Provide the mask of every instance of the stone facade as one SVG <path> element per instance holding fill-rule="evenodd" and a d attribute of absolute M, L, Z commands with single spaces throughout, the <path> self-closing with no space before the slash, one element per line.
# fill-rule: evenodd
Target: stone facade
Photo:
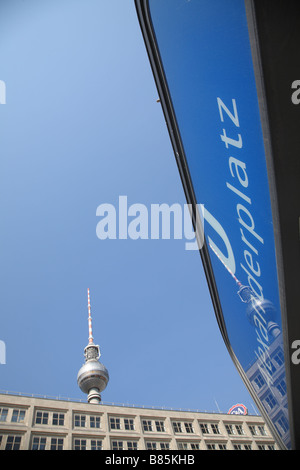
<path fill-rule="evenodd" d="M 266 450 L 276 450 L 277 446 L 262 417 L 254 415 L 233 415 L 217 413 L 195 412 L 96 404 L 5 394 L 0 394 L 0 450 L 16 449 L 27 450 L 35 449 L 58 450 L 147 450 L 155 451 L 168 450 Z"/>

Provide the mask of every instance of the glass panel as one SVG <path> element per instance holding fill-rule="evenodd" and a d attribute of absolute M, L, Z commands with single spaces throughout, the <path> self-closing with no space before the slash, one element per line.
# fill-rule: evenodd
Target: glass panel
<path fill-rule="evenodd" d="M 274 233 L 264 146 L 244 0 L 149 0 L 149 9 L 167 82 L 179 129 L 197 203 L 204 205 L 204 230 L 229 342 L 238 361 L 251 384 L 259 371 L 265 383 L 260 390 L 254 389 L 260 398 L 268 393 L 268 403 L 262 402 L 273 424 L 281 412 L 288 422 L 287 397 L 278 392 L 274 378 L 283 380 L 285 376 L 285 365 L 272 360 L 273 355 L 279 351 L 283 354 L 282 328 L 275 254 Z M 288 426 L 277 426 L 283 441 L 290 448 L 290 438 Z"/>

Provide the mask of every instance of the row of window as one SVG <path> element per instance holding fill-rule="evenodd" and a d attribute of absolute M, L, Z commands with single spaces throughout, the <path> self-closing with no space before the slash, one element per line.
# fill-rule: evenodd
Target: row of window
<path fill-rule="evenodd" d="M 272 356 L 269 362 L 271 375 L 277 374 L 277 378 L 274 384 L 273 390 L 268 392 L 269 393 L 264 394 L 264 387 L 266 384 L 265 380 L 262 375 L 261 372 L 257 371 L 251 380 L 258 394 L 261 394 L 261 399 L 264 404 L 266 409 L 270 412 L 276 410 L 280 407 L 282 408 L 284 405 L 284 400 L 286 396 L 287 392 L 286 380 L 284 376 L 280 376 L 280 370 L 284 364 L 284 355 L 282 349 L 278 348 Z M 281 436 L 282 436 L 289 430 L 288 422 L 287 418 L 282 413 L 280 417 L 275 424 Z"/>
<path fill-rule="evenodd" d="M 271 369 L 269 373 L 274 374 L 276 370 L 284 365 L 284 357 L 283 352 L 280 348 L 272 357 L 272 361 L 268 361 Z M 259 391 L 266 383 L 261 373 L 257 373 L 253 380 L 253 381 Z M 278 389 L 282 396 L 286 393 L 286 387 L 285 382 L 286 381 L 282 380 L 278 383 Z"/>
<path fill-rule="evenodd" d="M 135 431 L 135 424 L 134 419 L 129 418 L 109 417 L 109 430 L 122 430 Z M 166 432 L 164 420 L 146 419 L 141 419 L 142 432 Z M 177 434 L 181 433 L 194 434 L 196 433 L 192 422 L 184 421 L 172 421 L 173 432 Z M 203 435 L 212 434 L 222 434 L 218 423 L 209 423 L 199 422 L 200 429 Z M 225 424 L 225 428 L 228 435 L 246 435 L 243 424 Z M 249 425 L 248 426 L 252 435 L 255 436 L 259 435 L 263 436 L 267 435 L 264 425 Z M 86 423 L 87 415 L 75 415 L 75 426 L 82 427 L 86 427 Z M 97 427 L 101 428 L 99 422 Z M 92 427 L 96 427 L 94 423 Z"/>
<path fill-rule="evenodd" d="M 30 450 L 63 450 L 64 446 L 64 439 L 59 437 L 45 436 L 33 436 L 31 443 Z M 103 439 L 85 438 L 74 438 L 73 443 L 73 450 L 103 450 Z M 22 436 L 16 435 L 0 435 L 0 449 L 9 450 L 20 450 Z M 119 440 L 111 440 L 111 450 L 139 450 L 138 441 L 132 440 Z M 146 450 L 169 450 L 171 445 L 167 442 L 157 441 L 146 441 L 145 446 Z M 177 448 L 180 450 L 200 450 L 200 443 L 190 442 L 183 442 L 177 441 Z M 227 450 L 228 448 L 226 443 L 206 442 L 206 450 Z M 252 450 L 252 443 L 232 443 L 234 450 Z M 260 443 L 262 444 L 257 444 L 259 450 L 276 450 L 273 444 Z"/>
<path fill-rule="evenodd" d="M 275 387 L 279 393 L 280 396 L 282 397 L 286 396 L 287 390 L 285 378 L 280 378 L 275 385 Z M 263 386 L 265 383 L 265 382 L 261 374 L 259 373 L 254 377 L 253 381 L 255 384 L 258 390 L 260 390 Z"/>
<path fill-rule="evenodd" d="M 134 419 L 115 417 L 109 417 L 109 426 L 110 430 L 124 430 L 135 431 L 135 426 Z M 164 420 L 141 419 L 142 432 L 166 432 Z M 172 424 L 174 433 L 181 433 L 194 434 L 195 432 L 192 422 L 182 421 L 172 421 Z M 199 422 L 200 429 L 203 434 L 222 434 L 218 423 L 207 423 Z M 242 424 L 225 424 L 225 429 L 229 435 L 246 435 Z M 259 435 L 266 436 L 267 434 L 264 425 L 248 425 L 252 435 Z M 75 426 L 86 427 L 86 415 L 75 415 Z"/>
<path fill-rule="evenodd" d="M 23 422 L 25 418 L 25 410 L 21 409 L 13 409 L 11 417 L 11 422 L 17 423 L 18 422 Z M 9 409 L 7 408 L 0 408 L 0 422 L 6 422 L 8 417 L 8 413 Z"/>
<path fill-rule="evenodd" d="M 287 389 L 286 382 L 285 378 L 280 378 L 274 385 L 274 391 L 269 391 L 266 395 L 260 396 L 267 410 L 271 411 L 278 407 L 282 405 L 282 400 L 286 397 Z M 260 373 L 259 373 L 254 377 L 253 382 L 256 386 L 257 390 L 259 394 L 265 382 Z M 275 394 L 277 389 L 277 395 Z"/>
<path fill-rule="evenodd" d="M 34 423 L 40 425 L 65 426 L 65 412 L 36 411 Z M 89 415 L 76 413 L 74 416 L 74 428 L 82 428 L 101 429 L 101 415 Z M 123 417 L 117 417 L 109 416 L 109 430 L 116 430 L 135 431 L 135 422 L 133 418 Z M 141 419 L 142 432 L 166 432 L 164 420 L 146 419 Z M 184 421 L 172 421 L 173 431 L 175 434 L 181 433 L 194 434 L 195 432 L 192 422 Z M 213 423 L 199 422 L 200 429 L 203 435 L 212 434 L 222 434 L 218 423 Z M 225 424 L 225 428 L 228 435 L 245 435 L 243 424 Z M 25 410 L 19 409 L 13 409 L 11 416 L 11 422 L 17 423 L 24 422 L 25 416 Z M 267 435 L 264 425 L 253 425 L 247 424 L 252 435 Z M 6 422 L 8 414 L 8 408 L 0 408 L 0 421 Z"/>
<path fill-rule="evenodd" d="M 59 412 L 37 411 L 34 420 L 34 424 L 43 425 L 61 426 L 65 426 L 65 412 Z M 91 428 L 100 428 L 100 415 L 80 415 L 76 414 L 74 417 L 74 425 L 77 427 L 84 427 L 88 426 Z M 13 409 L 11 416 L 10 422 L 15 423 L 23 423 L 25 419 L 25 409 Z M 4 407 L 5 408 L 0 408 L 0 422 L 7 422 L 9 409 Z"/>

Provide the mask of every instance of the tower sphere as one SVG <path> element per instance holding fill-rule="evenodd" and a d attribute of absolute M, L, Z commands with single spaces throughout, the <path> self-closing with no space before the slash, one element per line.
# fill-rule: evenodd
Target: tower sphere
<path fill-rule="evenodd" d="M 95 388 L 102 392 L 106 387 L 109 380 L 109 375 L 107 370 L 105 366 L 96 359 L 93 359 L 86 362 L 80 369 L 77 376 L 77 382 L 82 392 L 88 394 L 91 389 Z"/>

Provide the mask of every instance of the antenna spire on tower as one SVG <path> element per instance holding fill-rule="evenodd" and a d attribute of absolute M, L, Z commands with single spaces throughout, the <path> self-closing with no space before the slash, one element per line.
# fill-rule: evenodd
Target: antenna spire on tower
<path fill-rule="evenodd" d="M 92 326 L 91 310 L 90 299 L 90 292 L 88 287 L 87 291 L 88 295 L 88 316 L 89 334 L 89 344 L 93 344 Z"/>

